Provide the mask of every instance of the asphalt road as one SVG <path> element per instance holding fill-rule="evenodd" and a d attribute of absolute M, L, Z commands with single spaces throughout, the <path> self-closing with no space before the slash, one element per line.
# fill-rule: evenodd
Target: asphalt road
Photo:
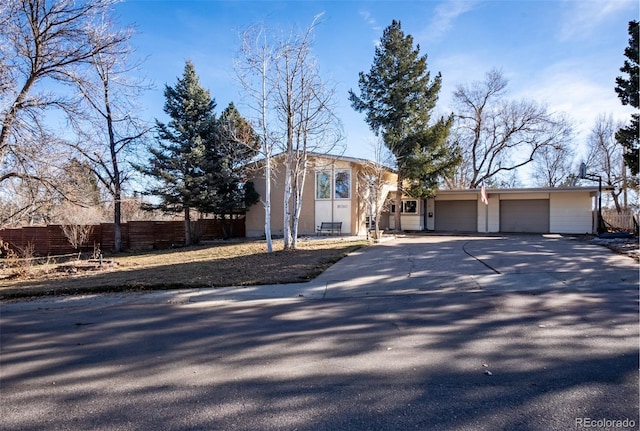
<path fill-rule="evenodd" d="M 0 305 L 0 430 L 14 430 L 511 430 L 638 429 L 638 264 L 605 249 L 571 239 L 525 236 L 501 238 L 428 237 L 404 238 L 363 250 L 342 260 L 312 283 L 285 287 L 277 295 L 274 285 L 259 289 L 227 289 L 41 300 Z"/>

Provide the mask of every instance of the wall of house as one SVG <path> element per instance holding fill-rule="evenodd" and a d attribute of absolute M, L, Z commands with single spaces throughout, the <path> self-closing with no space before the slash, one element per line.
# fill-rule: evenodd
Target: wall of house
<path fill-rule="evenodd" d="M 593 192 L 588 190 L 580 190 L 570 191 L 547 191 L 519 193 L 488 193 L 488 206 L 481 201 L 478 193 L 466 193 L 440 194 L 434 199 L 428 199 L 426 205 L 426 230 L 435 230 L 435 220 L 438 216 L 435 212 L 435 200 L 466 200 L 477 199 L 477 232 L 500 233 L 500 207 L 502 201 L 515 200 L 521 200 L 544 199 L 549 200 L 549 232 L 556 233 L 576 234 L 593 233 L 592 222 Z M 429 212 L 433 213 L 435 217 L 428 217 Z"/>
<path fill-rule="evenodd" d="M 248 208 L 246 215 L 246 237 L 260 237 L 264 235 L 264 213 L 265 215 L 264 207 L 262 202 L 259 202 Z M 256 191 L 260 196 L 260 200 L 264 199 L 265 193 L 265 186 L 264 173 L 255 175 L 252 179 Z"/>
<path fill-rule="evenodd" d="M 403 205 L 408 201 L 416 201 L 416 213 L 410 213 L 402 212 L 400 221 L 402 231 L 421 231 L 425 229 L 425 212 L 429 206 L 425 204 L 425 199 L 417 199 L 407 198 L 402 201 Z M 395 229 L 395 213 L 393 212 L 385 213 L 386 219 L 389 229 Z M 398 205 L 395 210 L 399 210 Z"/>
<path fill-rule="evenodd" d="M 282 159 L 275 159 L 272 163 L 271 200 L 271 231 L 273 237 L 283 236 L 284 218 L 284 164 Z M 305 182 L 299 229 L 299 234 L 306 235 L 310 235 L 315 234 L 314 213 L 314 177 L 308 173 Z M 264 224 L 265 210 L 261 201 L 248 209 L 246 216 L 246 237 L 260 237 L 264 236 Z M 265 195 L 265 184 L 264 171 L 261 169 L 252 179 L 256 190 L 263 199 Z"/>
<path fill-rule="evenodd" d="M 309 195 L 309 198 L 314 200 L 314 216 L 317 226 L 320 226 L 322 222 L 342 222 L 342 234 L 351 234 L 353 229 L 357 229 L 358 224 L 354 214 L 358 208 L 356 182 L 356 177 L 357 173 L 350 162 L 325 158 L 315 158 L 310 169 L 310 174 L 313 178 L 314 184 L 314 188 Z M 335 194 L 335 177 L 338 172 L 348 172 L 350 181 L 350 193 L 348 198 L 336 198 Z M 319 199 L 316 195 L 317 179 L 316 172 L 327 172 L 331 179 L 331 185 L 330 196 L 325 199 Z"/>
<path fill-rule="evenodd" d="M 493 195 L 489 194 L 488 197 L 488 204 L 484 204 L 480 198 L 477 199 L 477 203 L 478 207 L 477 211 L 478 219 L 478 232 L 487 233 L 494 233 L 500 231 L 499 215 L 500 211 L 500 199 L 498 194 Z"/>
<path fill-rule="evenodd" d="M 353 161 L 317 156 L 310 158 L 308 166 L 303 196 L 303 203 L 298 233 L 302 235 L 314 235 L 318 226 L 323 222 L 342 222 L 342 234 L 366 234 L 365 220 L 367 215 L 366 206 L 358 192 L 358 173 L 361 166 Z M 273 175 L 271 186 L 271 228 L 273 236 L 283 236 L 284 211 L 283 207 L 284 191 L 284 164 L 282 159 L 275 159 L 272 165 Z M 246 220 L 246 229 L 247 237 L 259 237 L 264 235 L 264 206 L 260 203 L 251 207 L 247 213 Z M 316 199 L 316 193 L 317 171 L 331 172 L 332 182 L 330 198 L 325 199 Z M 350 173 L 350 198 L 339 199 L 335 197 L 335 172 L 346 171 Z M 262 197 L 265 193 L 264 174 L 261 170 L 252 178 L 256 190 Z"/>
<path fill-rule="evenodd" d="M 556 233 L 589 234 L 593 232 L 592 227 L 592 198 L 589 193 L 570 193 L 552 193 L 550 196 L 550 231 Z"/>

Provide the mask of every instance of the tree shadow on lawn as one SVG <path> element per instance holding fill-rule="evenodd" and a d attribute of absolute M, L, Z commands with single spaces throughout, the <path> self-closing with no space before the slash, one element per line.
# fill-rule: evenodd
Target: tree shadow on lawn
<path fill-rule="evenodd" d="M 518 430 L 575 429 L 575 418 L 632 419 L 637 426 L 638 314 L 637 292 L 621 290 L 598 294 L 548 293 L 537 295 L 509 294 L 432 293 L 351 299 L 283 302 L 135 305 L 55 310 L 3 310 L 0 342 L 2 348 L 3 428 L 17 431 L 30 429 L 53 430 L 63 425 L 69 430 L 114 429 L 194 430 L 198 429 L 327 430 L 341 429 Z"/>
<path fill-rule="evenodd" d="M 346 245 L 342 248 L 281 251 L 270 253 L 258 253 L 243 256 L 167 264 L 162 264 L 162 255 L 159 255 L 158 263 L 152 267 L 140 268 L 130 267 L 92 272 L 70 277 L 24 281 L 12 283 L 11 287 L 0 289 L 0 300 L 4 300 L 37 296 L 102 293 L 109 292 L 159 290 L 212 287 L 243 286 L 292 283 L 309 281 L 348 253 L 360 247 L 359 245 Z"/>

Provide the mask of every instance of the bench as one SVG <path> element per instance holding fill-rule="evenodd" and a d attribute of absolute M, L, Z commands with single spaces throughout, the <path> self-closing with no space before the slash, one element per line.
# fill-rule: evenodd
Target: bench
<path fill-rule="evenodd" d="M 322 222 L 320 226 L 318 227 L 317 228 L 317 234 L 323 233 L 330 234 L 337 234 L 341 235 L 341 230 L 342 222 Z"/>

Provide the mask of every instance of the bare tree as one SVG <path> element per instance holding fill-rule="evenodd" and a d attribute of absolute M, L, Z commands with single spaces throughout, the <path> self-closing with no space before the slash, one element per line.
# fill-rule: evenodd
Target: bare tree
<path fill-rule="evenodd" d="M 264 227 L 268 254 L 273 251 L 271 229 L 271 208 L 272 152 L 275 139 L 273 133 L 269 114 L 272 98 L 272 89 L 269 79 L 277 52 L 269 38 L 270 30 L 263 25 L 257 25 L 249 28 L 241 34 L 241 48 L 235 63 L 235 70 L 239 81 L 249 99 L 247 105 L 252 114 L 254 128 L 259 134 L 261 142 L 261 154 L 264 171 L 265 191 L 261 199 L 265 212 L 265 220 Z"/>
<path fill-rule="evenodd" d="M 571 134 L 571 128 L 567 120 L 562 116 L 549 113 L 546 107 L 533 101 L 525 100 L 516 101 L 506 99 L 507 81 L 498 70 L 491 70 L 483 82 L 475 82 L 468 86 L 460 85 L 454 93 L 454 100 L 457 106 L 455 135 L 463 154 L 463 162 L 460 168 L 462 173 L 458 181 L 467 187 L 476 188 L 483 181 L 515 170 L 533 161 L 536 153 L 541 149 L 548 146 L 556 146 L 566 141 Z"/>
<path fill-rule="evenodd" d="M 68 241 L 75 250 L 80 252 L 82 246 L 86 244 L 94 229 L 94 225 L 100 221 L 100 217 L 95 208 L 82 207 L 71 203 L 66 203 L 63 207 L 63 212 L 61 226 L 62 230 Z"/>
<path fill-rule="evenodd" d="M 261 155 L 263 159 L 265 176 L 265 195 L 261 198 L 265 209 L 265 232 L 270 252 L 271 229 L 270 225 L 271 203 L 270 193 L 272 176 L 271 159 L 274 147 L 282 151 L 285 160 L 284 185 L 285 192 L 283 204 L 284 216 L 284 249 L 296 248 L 298 223 L 302 204 L 302 195 L 308 164 L 308 153 L 317 151 L 325 153 L 341 140 L 340 123 L 332 110 L 335 90 L 321 80 L 316 62 L 311 53 L 312 33 L 320 16 L 316 16 L 304 33 L 300 34 L 293 30 L 285 36 L 282 32 L 261 26 L 251 27 L 243 33 L 241 54 L 235 68 L 241 83 L 250 100 L 249 107 L 254 113 L 255 130 L 259 131 L 262 142 Z"/>
<path fill-rule="evenodd" d="M 129 64 L 128 57 L 131 53 L 131 49 L 127 44 L 132 32 L 122 32 L 122 40 L 104 50 L 94 53 L 91 58 L 92 74 L 76 75 L 75 82 L 82 95 L 81 108 L 72 120 L 78 139 L 72 146 L 90 162 L 97 177 L 108 192 L 113 203 L 114 245 L 114 252 L 122 252 L 122 210 L 123 188 L 129 177 L 126 160 L 136 156 L 136 151 L 144 138 L 153 128 L 135 115 L 139 110 L 134 102 L 148 86 L 140 80 L 133 80 L 127 76 L 137 69 L 138 64 Z M 106 16 L 101 25 L 96 27 L 91 42 L 98 43 L 114 30 L 114 24 Z"/>
<path fill-rule="evenodd" d="M 10 179 L 35 180 L 55 186 L 55 181 L 45 176 L 51 169 L 40 169 L 39 165 L 47 165 L 61 157 L 50 157 L 57 142 L 46 126 L 46 113 L 59 108 L 65 113 L 73 113 L 76 101 L 64 91 L 64 84 L 72 84 L 79 71 L 89 65 L 95 55 L 108 49 L 123 39 L 123 34 L 119 30 L 105 34 L 99 39 L 95 39 L 95 27 L 100 21 L 103 14 L 108 14 L 115 0 L 7 0 L 0 7 L 0 45 L 4 51 L 0 63 L 0 159 L 0 184 Z"/>
<path fill-rule="evenodd" d="M 382 212 L 386 209 L 389 201 L 387 198 L 391 189 L 395 182 L 390 176 L 390 169 L 386 166 L 394 162 L 392 156 L 382 140 L 378 140 L 373 146 L 373 160 L 364 163 L 359 173 L 358 184 L 359 188 L 358 192 L 360 197 L 365 204 L 366 208 L 366 212 L 369 218 L 369 225 L 366 229 L 374 231 L 374 238 L 377 242 L 380 238 L 380 232 L 379 223 Z"/>
<path fill-rule="evenodd" d="M 308 156 L 309 152 L 327 153 L 338 144 L 341 138 L 340 122 L 333 113 L 335 89 L 327 86 L 321 79 L 316 61 L 311 52 L 313 31 L 321 15 L 317 15 L 302 36 L 292 31 L 287 39 L 280 43 L 274 77 L 276 102 L 274 108 L 284 130 L 284 140 L 282 148 L 285 157 L 284 210 L 284 224 L 283 228 L 285 249 L 296 249 L 298 232 L 299 219 L 302 207 L 304 186 L 308 165 Z"/>
<path fill-rule="evenodd" d="M 41 182 L 29 178 L 21 179 L 13 178 L 5 181 L 2 185 L 0 196 L 0 226 L 7 227 L 17 227 L 24 225 L 47 224 L 53 219 L 54 207 L 57 201 L 52 198 L 52 192 Z"/>
<path fill-rule="evenodd" d="M 569 185 L 576 180 L 575 174 L 576 170 L 574 161 L 575 155 L 575 151 L 569 146 L 565 144 L 558 144 L 553 146 L 546 146 L 542 148 L 536 153 L 532 166 L 532 176 L 537 186 L 546 187 L 552 187 L 565 186 Z"/>
<path fill-rule="evenodd" d="M 588 138 L 588 144 L 589 148 L 586 163 L 589 171 L 602 177 L 602 185 L 612 187 L 610 194 L 616 209 L 619 214 L 622 210 L 622 206 L 620 202 L 620 197 L 626 190 L 626 167 L 623 161 L 623 147 L 615 138 L 616 131 L 622 127 L 622 123 L 615 123 L 611 115 L 600 115 L 597 118 Z"/>

